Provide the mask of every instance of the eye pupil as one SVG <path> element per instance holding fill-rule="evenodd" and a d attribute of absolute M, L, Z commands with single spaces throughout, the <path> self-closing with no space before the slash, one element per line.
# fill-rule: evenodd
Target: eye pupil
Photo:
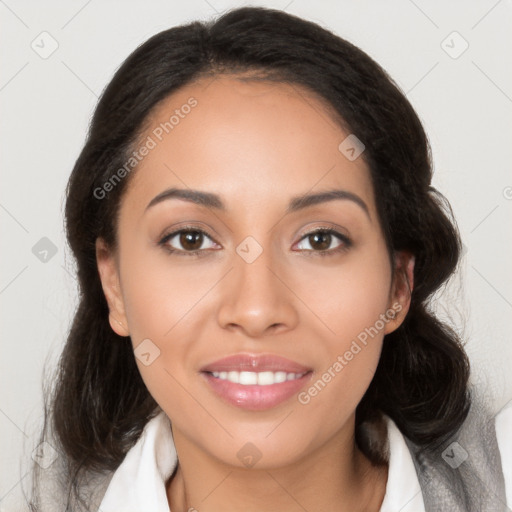
<path fill-rule="evenodd" d="M 331 241 L 331 233 L 323 233 L 319 232 L 309 235 L 310 243 L 313 248 L 320 250 L 326 250 L 329 248 Z"/>
<path fill-rule="evenodd" d="M 202 244 L 202 238 L 203 234 L 198 231 L 188 231 L 180 234 L 180 242 L 183 248 L 191 251 L 196 250 L 200 248 Z"/>

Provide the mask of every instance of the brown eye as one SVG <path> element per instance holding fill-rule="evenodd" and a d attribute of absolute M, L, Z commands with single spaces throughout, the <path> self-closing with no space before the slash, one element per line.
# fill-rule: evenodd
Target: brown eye
<path fill-rule="evenodd" d="M 327 250 L 331 243 L 332 235 L 329 233 L 322 232 L 319 232 L 308 235 L 309 242 L 312 248 L 318 250 Z"/>
<path fill-rule="evenodd" d="M 307 234 L 299 241 L 298 248 L 307 252 L 316 253 L 323 255 L 332 254 L 349 249 L 352 245 L 351 240 L 346 236 L 331 229 L 319 229 Z M 334 245 L 333 242 L 337 242 Z"/>
<path fill-rule="evenodd" d="M 164 236 L 158 243 L 172 253 L 180 253 L 183 255 L 193 255 L 200 252 L 206 252 L 206 249 L 210 249 L 215 248 L 216 243 L 212 239 L 206 232 L 198 229 L 182 229 Z"/>
<path fill-rule="evenodd" d="M 180 245 L 186 250 L 192 251 L 197 250 L 201 247 L 203 240 L 203 233 L 196 231 L 189 231 L 187 232 L 182 232 L 179 237 Z"/>

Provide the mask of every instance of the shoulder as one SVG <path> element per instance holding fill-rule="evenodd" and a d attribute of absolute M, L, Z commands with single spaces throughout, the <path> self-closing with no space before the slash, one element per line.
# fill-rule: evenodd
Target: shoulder
<path fill-rule="evenodd" d="M 471 392 L 471 406 L 466 419 L 457 432 L 440 445 L 430 446 L 419 446 L 407 440 L 408 447 L 411 451 L 422 490 L 426 511 L 438 510 L 441 505 L 444 510 L 459 511 L 504 510 L 510 496 L 511 480 L 510 473 L 512 458 L 509 432 L 512 427 L 511 411 L 508 407 L 497 414 L 490 409 L 491 400 L 484 396 L 481 391 L 473 388 Z"/>

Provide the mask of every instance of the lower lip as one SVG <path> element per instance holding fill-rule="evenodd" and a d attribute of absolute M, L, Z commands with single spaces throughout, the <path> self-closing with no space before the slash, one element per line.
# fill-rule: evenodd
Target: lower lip
<path fill-rule="evenodd" d="M 287 400 L 300 391 L 311 377 L 312 372 L 308 372 L 298 379 L 291 380 L 275 384 L 262 386 L 258 385 L 247 385 L 237 384 L 229 381 L 214 377 L 209 372 L 202 372 L 202 374 L 215 393 L 234 406 L 247 410 L 256 411 L 260 411 L 272 408 Z"/>

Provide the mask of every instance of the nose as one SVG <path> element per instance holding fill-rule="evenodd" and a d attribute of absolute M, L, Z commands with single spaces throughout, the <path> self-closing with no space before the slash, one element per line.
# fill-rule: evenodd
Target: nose
<path fill-rule="evenodd" d="M 286 282 L 286 276 L 284 272 L 280 272 L 272 263 L 269 251 L 264 250 L 256 260 L 250 264 L 236 254 L 234 260 L 234 268 L 230 271 L 223 288 L 220 307 L 218 311 L 218 322 L 222 328 L 235 331 L 242 331 L 246 336 L 254 338 L 261 337 L 271 333 L 275 334 L 295 328 L 298 322 L 297 299 L 290 284 Z"/>

